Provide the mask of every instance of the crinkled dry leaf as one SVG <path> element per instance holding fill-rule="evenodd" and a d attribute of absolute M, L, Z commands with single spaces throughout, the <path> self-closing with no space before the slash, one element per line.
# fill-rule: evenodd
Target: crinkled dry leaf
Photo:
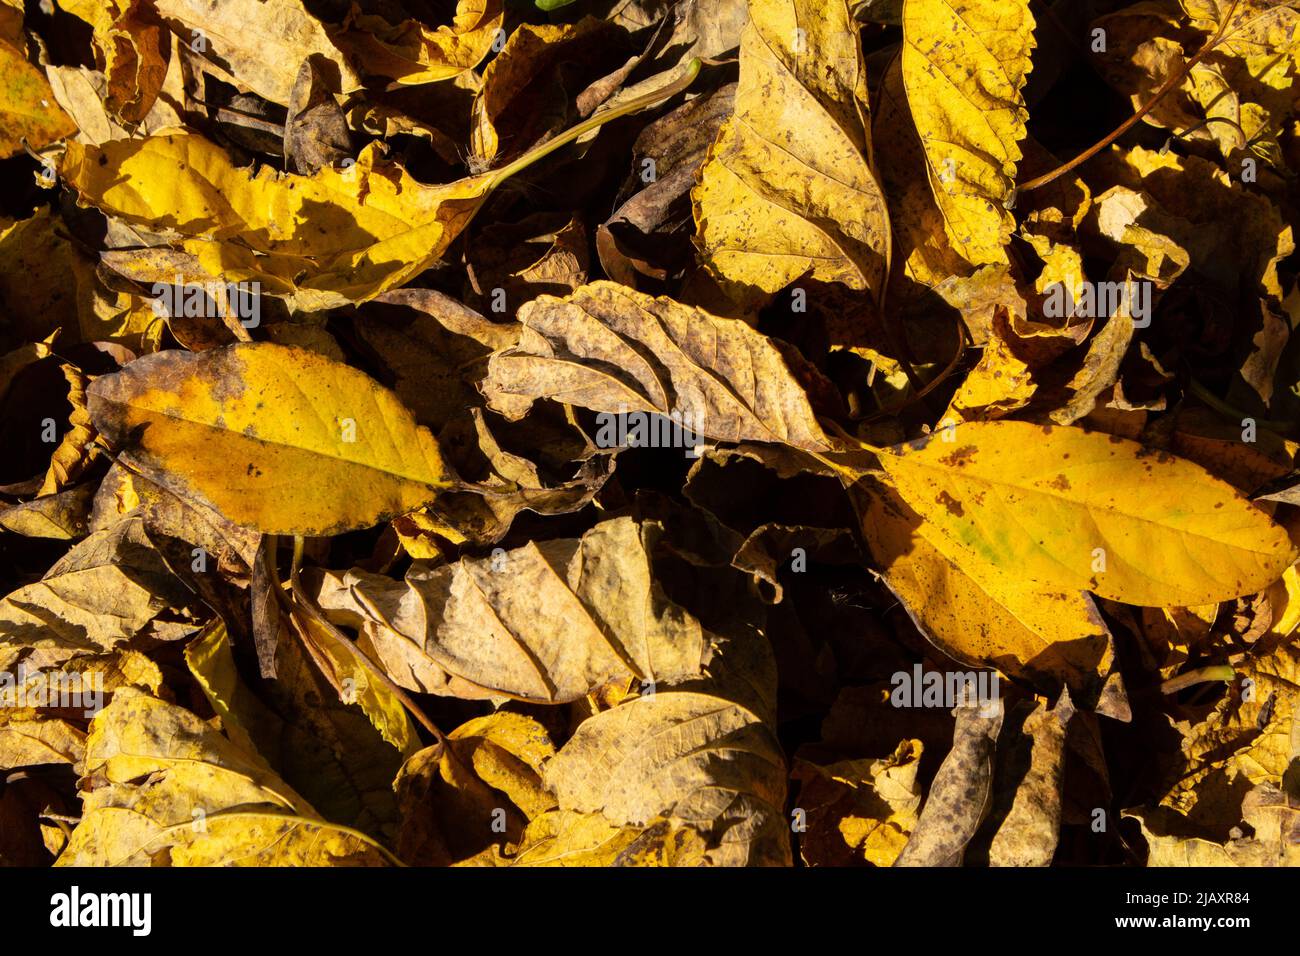
<path fill-rule="evenodd" d="M 651 555 L 659 530 L 621 517 L 597 525 L 580 539 L 557 539 L 439 567 L 413 565 L 404 584 L 354 571 L 341 578 L 325 577 L 317 599 L 341 623 L 360 627 L 394 682 L 421 691 L 473 697 L 506 697 L 550 703 L 573 701 L 616 679 L 630 675 L 647 682 L 679 683 L 702 673 L 711 637 L 698 620 L 666 597 L 654 578 Z"/>
<path fill-rule="evenodd" d="M 517 416 L 537 399 L 546 398 L 607 413 L 648 412 L 663 416 L 678 415 L 677 422 L 710 440 L 780 442 L 815 451 L 830 447 L 784 350 L 739 320 L 721 318 L 663 297 L 656 299 L 609 282 L 596 282 L 561 300 L 543 295 L 520 311 L 523 332 L 518 346 L 493 355 L 485 387 L 490 406 Z M 796 364 L 797 373 L 817 374 Z"/>

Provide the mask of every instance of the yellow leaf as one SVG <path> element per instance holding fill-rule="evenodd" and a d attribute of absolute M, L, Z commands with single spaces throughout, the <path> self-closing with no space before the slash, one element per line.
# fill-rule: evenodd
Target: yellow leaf
<path fill-rule="evenodd" d="M 333 40 L 369 73 L 390 78 L 405 86 L 452 79 L 474 68 L 504 36 L 501 31 L 504 14 L 504 0 L 458 0 L 452 24 L 432 28 L 412 18 L 394 27 L 379 16 L 353 14 L 345 28 L 333 31 Z"/>
<path fill-rule="evenodd" d="M 266 343 L 245 343 L 201 353 L 169 351 L 138 359 L 120 372 L 97 379 L 89 390 L 91 415 L 101 433 L 124 451 L 122 458 L 172 493 L 209 503 L 233 522 L 268 533 L 319 535 L 366 527 L 425 504 L 453 481 L 431 433 L 419 426 L 395 396 L 360 371 L 305 350 Z"/>
<path fill-rule="evenodd" d="M 526 822 L 555 806 L 555 801 L 542 784 L 542 766 L 556 751 L 545 728 L 530 716 L 503 711 L 468 721 L 447 735 L 446 743 L 421 750 L 404 764 L 394 784 L 403 816 L 398 839 L 398 854 L 411 865 L 496 865 L 500 852 L 519 840 Z"/>
<path fill-rule="evenodd" d="M 131 518 L 86 537 L 55 563 L 41 580 L 16 589 L 0 601 L 0 670 L 8 670 L 24 652 L 29 666 L 40 667 L 61 664 L 76 655 L 106 651 L 138 635 L 172 600 L 181 599 L 184 592 L 146 537 L 141 519 Z"/>
<path fill-rule="evenodd" d="M 660 816 L 644 825 L 617 825 L 598 813 L 580 813 L 564 810 L 554 810 L 540 816 L 530 823 L 523 837 L 523 847 L 512 861 L 513 866 L 562 867 L 694 867 L 711 865 L 708 835 L 682 820 Z"/>
<path fill-rule="evenodd" d="M 261 756 L 297 791 L 334 822 L 343 823 L 380 837 L 393 835 L 397 807 L 391 786 L 403 755 L 383 740 L 374 723 L 360 708 L 334 699 L 335 688 L 319 675 L 311 657 L 303 648 L 298 637 L 283 626 L 275 646 L 276 679 L 256 693 L 238 673 L 225 627 L 218 619 L 186 646 L 185 661 L 218 716 L 225 736 L 245 753 Z"/>
<path fill-rule="evenodd" d="M 1056 694 L 1064 684 L 1076 699 L 1090 706 L 1103 697 L 1103 688 L 1116 667 L 1112 638 L 1092 599 L 1082 591 L 1066 592 L 1037 587 L 1015 569 L 1003 569 L 963 550 L 933 525 L 923 521 L 887 488 L 871 493 L 863 518 L 863 534 L 890 587 L 924 636 L 954 660 L 976 666 L 993 666 L 1011 678 L 1027 680 L 1044 691 Z M 1116 699 L 1111 716 L 1123 714 L 1127 706 Z"/>
<path fill-rule="evenodd" d="M 866 72 L 856 25 L 844 0 L 768 0 L 750 3 L 750 21 L 742 33 L 735 115 L 720 130 L 693 195 L 698 245 L 706 262 L 717 275 L 750 297 L 778 291 L 803 277 L 879 292 L 889 254 L 889 219 L 872 166 L 867 109 Z"/>
<path fill-rule="evenodd" d="M 823 765 L 797 757 L 791 778 L 801 782 L 797 805 L 806 815 L 806 831 L 800 838 L 801 856 L 809 866 L 844 866 L 863 861 L 877 867 L 892 866 L 905 845 L 916 823 L 922 797 L 917 775 L 922 748 L 921 740 L 904 740 L 888 758 L 845 760 Z"/>
<path fill-rule="evenodd" d="M 1300 647 L 1294 642 L 1265 637 L 1258 648 L 1236 667 L 1237 677 L 1206 717 L 1179 725 L 1184 741 L 1170 774 L 1171 784 L 1159 804 L 1206 822 L 1214 820 L 1226 827 L 1235 823 L 1235 803 L 1244 788 L 1265 783 L 1281 787 L 1288 768 L 1300 754 Z"/>
<path fill-rule="evenodd" d="M 1008 573 L 1020 575 L 1050 590 L 1089 590 L 1113 600 L 1144 606 L 1195 605 L 1228 600 L 1272 585 L 1295 559 L 1295 550 L 1286 533 L 1241 494 L 1197 465 L 1117 437 L 1070 428 L 1000 421 L 957 425 L 952 442 L 934 438 L 895 448 L 881 455 L 881 463 L 898 493 L 914 510 L 964 550 Z"/>
<path fill-rule="evenodd" d="M 332 92 L 349 93 L 361 88 L 361 80 L 327 33 L 326 27 L 310 12 L 302 0 L 222 0 L 218 4 L 204 0 L 151 0 L 151 5 L 193 55 L 217 65 L 238 83 L 272 102 L 286 105 L 301 64 L 310 57 L 327 64 L 337 86 Z"/>
<path fill-rule="evenodd" d="M 952 245 L 965 260 L 975 266 L 1008 262 L 1005 247 L 1015 222 L 1005 206 L 1015 195 L 1016 166 L 1022 155 L 1018 143 L 1025 136 L 1027 115 L 1021 91 L 1031 67 L 1034 23 L 1027 0 L 905 0 L 903 11 L 902 77 L 909 107 L 924 150 L 927 175 Z"/>
<path fill-rule="evenodd" d="M 97 278 L 97 262 L 71 240 L 61 221 L 44 206 L 26 220 L 0 224 L 0 304 L 15 336 L 34 341 L 44 339 L 54 330 L 61 330 L 60 344 L 112 340 L 139 350 L 142 333 L 158 322 L 143 296 L 108 291 Z"/>
<path fill-rule="evenodd" d="M 248 753 L 257 753 L 253 740 L 244 724 L 251 710 L 261 711 L 260 703 L 254 700 L 238 675 L 225 626 L 217 619 L 186 645 L 184 652 L 185 663 L 199 684 L 213 709 L 220 718 L 222 729 L 231 742 Z"/>
<path fill-rule="evenodd" d="M 1229 836 L 1212 839 L 1186 834 L 1207 829 L 1191 826 L 1182 815 L 1163 807 L 1126 811 L 1124 816 L 1138 819 L 1149 847 L 1148 866 L 1223 867 L 1227 866 L 1254 867 L 1278 866 L 1300 867 L 1300 805 L 1282 789 L 1270 784 L 1260 784 L 1247 791 L 1241 800 L 1240 817 L 1251 829 L 1249 837 L 1238 827 L 1225 831 Z"/>
<path fill-rule="evenodd" d="M 1300 565 L 1295 565 L 1286 571 L 1281 581 L 1275 583 L 1270 589 L 1269 595 L 1274 611 L 1274 618 L 1270 626 L 1269 633 L 1281 637 L 1289 637 L 1300 625 Z"/>
<path fill-rule="evenodd" d="M 632 826 L 621 826 L 596 813 L 581 813 L 555 809 L 530 822 L 521 839 L 522 847 L 512 865 L 545 867 L 616 866 L 621 855 L 640 835 L 642 829 Z"/>
<path fill-rule="evenodd" d="M 363 150 L 355 165 L 339 169 L 327 167 L 310 177 L 237 168 L 224 150 L 201 136 L 175 131 L 137 140 L 117 140 L 97 147 L 71 143 L 62 163 L 62 175 L 84 202 L 131 223 L 177 231 L 208 274 L 232 281 L 259 280 L 269 293 L 290 296 L 305 309 L 327 308 L 369 299 L 411 277 L 436 261 L 476 212 L 492 182 L 492 175 L 472 177 L 444 186 L 421 185 L 397 165 L 380 159 L 376 146 Z"/>
<path fill-rule="evenodd" d="M 85 734 L 66 720 L 40 713 L 36 708 L 18 707 L 7 704 L 0 708 L 0 771 L 41 765 L 58 764 L 76 765 L 84 756 Z"/>
<path fill-rule="evenodd" d="M 188 711 L 127 687 L 94 719 L 86 746 L 82 817 L 55 865 L 64 866 L 168 865 L 175 866 L 267 866 L 382 865 L 395 862 L 391 854 L 361 832 L 326 822 L 256 756 L 246 753 Z"/>
<path fill-rule="evenodd" d="M 749 709 L 708 693 L 662 692 L 630 701 L 587 719 L 545 768 L 545 782 L 558 798 L 561 809 L 600 813 L 618 825 L 645 825 L 658 816 L 676 817 L 710 834 L 716 848 L 708 854 L 715 865 L 788 865 L 790 852 L 784 811 L 786 770 L 783 754 L 772 732 Z"/>
<path fill-rule="evenodd" d="M 0 159 L 8 158 L 23 151 L 23 139 L 33 150 L 39 150 L 53 142 L 76 132 L 76 125 L 57 105 L 52 91 L 43 73 L 29 63 L 25 54 L 25 42 L 20 34 L 13 37 L 0 35 Z"/>
<path fill-rule="evenodd" d="M 575 24 L 520 24 L 500 51 L 484 69 L 482 84 L 474 99 L 470 133 L 470 143 L 476 168 L 483 169 L 496 165 L 503 152 L 518 153 L 534 145 L 516 134 L 508 125 L 501 129 L 503 119 L 515 118 L 517 124 L 544 134 L 546 122 L 554 122 L 553 110 L 539 109 L 538 88 L 562 94 L 559 66 L 582 62 L 596 54 L 601 44 L 609 44 L 616 37 L 605 22 L 588 17 Z M 527 116 L 533 125 L 519 123 L 520 114 Z M 502 136 L 506 137 L 507 147 L 503 149 Z"/>
<path fill-rule="evenodd" d="M 970 274 L 972 268 L 954 248 L 947 234 L 944 217 L 926 177 L 920 174 L 926 167 L 928 160 L 908 105 L 902 72 L 902 55 L 895 55 L 881 82 L 873 122 L 873 132 L 880 177 L 890 213 L 891 229 L 898 249 L 894 266 L 925 287 L 938 287 L 947 281 Z"/>
<path fill-rule="evenodd" d="M 58 0 L 59 6 L 91 26 L 99 63 L 103 68 L 106 84 L 103 94 L 105 107 L 123 121 L 133 123 L 140 121 L 150 112 L 164 83 L 168 69 L 170 37 L 151 15 L 143 11 L 145 4 L 140 0 Z"/>
<path fill-rule="evenodd" d="M 404 704 L 390 686 L 377 678 L 361 660 L 346 638 L 311 610 L 296 606 L 292 618 L 295 625 L 321 656 L 330 673 L 331 683 L 341 687 L 343 703 L 357 704 L 383 738 L 404 756 L 410 756 L 418 750 L 420 742 Z"/>
<path fill-rule="evenodd" d="M 951 400 L 945 420 L 953 421 L 997 419 L 1027 405 L 1037 390 L 1031 366 L 1014 348 L 1015 336 L 1010 320 L 1004 313 L 996 312 L 990 325 L 988 340 L 977 364 L 971 370 Z"/>
<path fill-rule="evenodd" d="M 54 450 L 43 482 L 38 492 L 39 495 L 52 495 L 72 485 L 90 463 L 96 450 L 93 443 L 96 436 L 86 405 L 86 378 L 74 365 L 62 364 L 61 369 L 69 387 L 66 400 L 71 407 L 67 430 Z"/>
<path fill-rule="evenodd" d="M 87 521 L 96 489 L 89 482 L 54 494 L 39 497 L 6 507 L 0 507 L 0 527 L 27 537 L 73 540 L 82 537 L 87 531 Z"/>

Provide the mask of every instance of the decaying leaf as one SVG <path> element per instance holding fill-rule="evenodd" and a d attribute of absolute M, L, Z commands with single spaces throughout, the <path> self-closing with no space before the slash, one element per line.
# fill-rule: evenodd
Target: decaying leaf
<path fill-rule="evenodd" d="M 25 141 L 31 149 L 39 149 L 74 132 L 76 126 L 54 101 L 53 93 L 41 71 L 29 63 L 26 55 L 27 45 L 22 33 L 21 17 L 11 18 L 7 16 L 0 23 L 0 117 L 0 157 L 6 158 L 22 150 Z"/>
<path fill-rule="evenodd" d="M 965 849 L 989 810 L 992 783 L 994 747 L 1003 721 L 1003 705 L 998 702 L 994 704 L 967 703 L 957 708 L 953 746 L 936 776 L 911 835 L 893 865 L 898 866 L 959 866 Z"/>
<path fill-rule="evenodd" d="M 41 580 L 12 591 L 0 602 L 0 663 L 7 672 L 21 659 L 31 667 L 57 665 L 78 654 L 95 653 L 111 649 L 142 632 L 158 614 L 175 601 L 184 601 L 185 593 L 145 534 L 142 519 L 133 518 L 86 537 L 50 568 Z"/>
<path fill-rule="evenodd" d="M 655 683 L 679 683 L 702 673 L 711 638 L 698 620 L 668 599 L 654 580 L 651 558 L 658 530 L 626 518 L 600 523 L 580 539 L 559 539 L 439 567 L 412 566 L 405 584 L 354 571 L 340 579 L 324 579 L 318 600 L 342 623 L 358 627 L 397 684 L 422 691 L 474 697 L 506 697 L 550 703 L 572 701 L 615 679 L 628 676 Z"/>
<path fill-rule="evenodd" d="M 775 740 L 755 715 L 737 704 L 704 694 L 663 692 L 619 706 L 588 719 L 546 767 L 545 781 L 564 807 L 588 813 L 597 812 L 617 825 L 645 825 L 661 814 L 674 816 L 709 834 L 712 861 L 721 865 L 782 865 L 789 862 L 788 838 L 781 809 L 785 791 L 785 767 Z"/>
<path fill-rule="evenodd" d="M 665 298 L 655 299 L 606 281 L 589 285 L 562 300 L 543 295 L 520 312 L 523 331 L 519 345 L 492 357 L 486 388 L 490 405 L 516 415 L 542 397 L 607 413 L 639 412 L 674 418 L 680 432 L 683 426 L 701 437 L 725 441 L 770 441 L 815 451 L 830 447 L 784 351 L 739 320 L 724 319 Z"/>
<path fill-rule="evenodd" d="M 807 830 L 800 842 L 804 861 L 811 866 L 843 866 L 862 861 L 880 867 L 893 865 L 915 827 L 921 794 L 916 778 L 921 742 L 911 740 L 902 742 L 893 754 L 877 760 L 847 760 L 824 766 L 805 761 L 798 761 L 791 778 L 801 781 L 797 807 L 807 815 Z"/>

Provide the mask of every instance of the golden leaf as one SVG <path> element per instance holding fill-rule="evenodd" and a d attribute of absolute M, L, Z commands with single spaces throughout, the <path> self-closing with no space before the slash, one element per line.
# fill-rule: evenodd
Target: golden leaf
<path fill-rule="evenodd" d="M 64 866 L 250 866 L 382 865 L 395 862 L 390 852 L 356 830 L 327 823 L 256 756 L 245 753 L 186 710 L 132 689 L 123 689 L 92 723 L 85 758 L 87 789 L 83 794 L 84 814 L 55 865 Z"/>
<path fill-rule="evenodd" d="M 957 425 L 951 441 L 931 439 L 882 454 L 881 463 L 901 498 L 963 551 L 1048 588 L 1090 591 L 1113 600 L 1148 606 L 1207 604 L 1259 590 L 1274 582 L 1295 559 L 1295 550 L 1285 532 L 1239 493 L 1189 461 L 1150 451 L 1135 442 L 1078 429 L 1004 421 Z"/>
<path fill-rule="evenodd" d="M 750 4 L 750 20 L 741 35 L 741 73 L 733 118 L 724 124 L 703 168 L 694 196 L 698 247 L 711 270 L 746 297 L 773 293 L 804 277 L 879 293 L 890 253 L 888 217 L 871 162 L 865 71 L 857 32 L 844 0 L 817 5 L 804 0 L 766 0 Z"/>
<path fill-rule="evenodd" d="M 366 526 L 421 506 L 453 482 L 432 435 L 417 423 L 394 395 L 357 370 L 305 350 L 266 343 L 247 343 L 196 354 L 170 351 L 136 360 L 119 373 L 98 379 L 89 390 L 91 415 L 101 433 L 123 450 L 123 459 L 171 492 L 208 502 L 233 522 L 274 534 L 325 534 Z"/>
<path fill-rule="evenodd" d="M 1021 90 L 1031 69 L 1034 23 L 1027 0 L 905 0 L 903 11 L 904 41 L 900 68 L 909 108 L 924 151 L 928 179 L 952 247 L 972 266 L 1007 262 L 1005 247 L 1014 225 L 1007 207 L 1015 195 L 1016 170 L 1027 117 Z"/>
<path fill-rule="evenodd" d="M 354 13 L 343 27 L 331 30 L 334 41 L 368 72 L 387 77 L 407 86 L 453 79 L 474 68 L 497 44 L 505 40 L 502 28 L 504 13 L 504 0 L 457 0 L 454 20 L 451 24 L 432 28 L 413 18 L 393 27 L 381 17 Z"/>

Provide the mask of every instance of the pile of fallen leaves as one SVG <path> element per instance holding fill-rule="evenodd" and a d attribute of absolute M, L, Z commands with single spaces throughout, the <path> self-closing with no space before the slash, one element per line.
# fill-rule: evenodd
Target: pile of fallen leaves
<path fill-rule="evenodd" d="M 11 864 L 819 865 L 1300 864 L 1300 478 L 1300 298 L 1291 224 L 1300 198 L 1300 3 L 1264 0 L 0 0 L 0 570 L 0 862 Z"/>

